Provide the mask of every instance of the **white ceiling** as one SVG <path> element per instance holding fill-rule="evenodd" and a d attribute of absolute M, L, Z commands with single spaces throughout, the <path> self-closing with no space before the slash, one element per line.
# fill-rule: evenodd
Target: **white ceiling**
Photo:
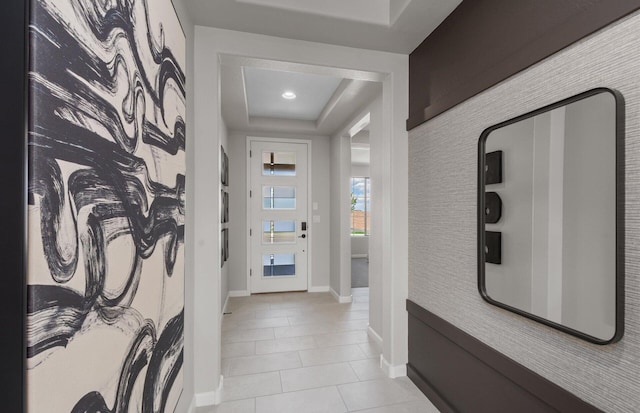
<path fill-rule="evenodd" d="M 288 119 L 310 121 L 317 121 L 321 114 L 343 79 L 335 77 L 304 73 L 288 72 L 250 67 L 245 67 L 244 72 L 249 117 L 259 117 Z M 286 91 L 290 91 L 296 94 L 296 99 L 288 100 L 281 96 Z"/>
<path fill-rule="evenodd" d="M 183 0 L 197 25 L 209 26 L 252 33 L 324 43 L 407 54 L 411 52 L 460 4 L 462 0 Z"/>
<path fill-rule="evenodd" d="M 299 133 L 328 136 L 335 134 L 360 111 L 382 92 L 382 84 L 369 74 L 334 68 L 312 66 L 227 55 L 221 57 L 221 91 L 222 115 L 229 130 L 253 132 L 274 132 Z M 297 95 L 297 99 L 286 102 L 281 95 L 286 90 L 293 90 Z"/>
<path fill-rule="evenodd" d="M 287 38 L 406 54 L 411 53 L 463 0 L 176 0 L 184 3 L 198 25 Z M 222 113 L 228 129 L 255 132 L 287 132 L 330 136 L 337 132 L 382 91 L 380 74 L 343 69 L 274 61 L 223 54 L 221 58 L 221 85 Z M 298 98 L 287 103 L 281 96 L 285 89 L 293 89 Z"/>
<path fill-rule="evenodd" d="M 324 0 L 320 1 L 316 0 L 235 0 L 238 2 L 277 8 L 283 10 L 292 10 L 306 13 L 346 19 L 385 25 L 389 25 L 390 4 L 390 0 Z M 408 0 L 400 0 L 404 3 L 408 3 Z"/>

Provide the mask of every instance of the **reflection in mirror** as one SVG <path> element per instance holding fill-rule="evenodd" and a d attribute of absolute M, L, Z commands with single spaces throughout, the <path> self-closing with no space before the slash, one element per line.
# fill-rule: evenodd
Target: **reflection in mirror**
<path fill-rule="evenodd" d="M 621 136 L 623 106 L 620 94 L 606 89 L 596 89 L 487 129 L 480 138 L 479 171 L 479 289 L 487 301 L 599 344 L 616 341 L 622 336 L 622 267 L 617 252 L 622 251 L 620 215 L 622 184 L 616 180 L 622 163 L 618 158 Z"/>

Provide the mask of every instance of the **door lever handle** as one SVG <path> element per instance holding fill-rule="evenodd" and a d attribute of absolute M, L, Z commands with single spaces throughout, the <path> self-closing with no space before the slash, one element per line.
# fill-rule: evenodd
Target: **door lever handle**
<path fill-rule="evenodd" d="M 306 234 L 303 234 L 298 237 L 299 238 L 304 238 L 302 239 L 306 238 Z"/>

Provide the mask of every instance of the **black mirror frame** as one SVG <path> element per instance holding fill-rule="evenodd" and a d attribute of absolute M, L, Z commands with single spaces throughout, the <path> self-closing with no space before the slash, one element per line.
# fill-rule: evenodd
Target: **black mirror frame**
<path fill-rule="evenodd" d="M 478 207 L 477 214 L 478 230 L 477 243 L 478 261 L 478 290 L 483 299 L 493 305 L 520 315 L 598 345 L 605 345 L 614 343 L 620 340 L 624 334 L 624 320 L 625 294 L 624 290 L 625 276 L 625 264 L 624 260 L 625 248 L 625 151 L 624 143 L 625 127 L 625 111 L 624 98 L 620 92 L 607 88 L 595 88 L 495 125 L 484 130 L 479 138 L 478 147 Z M 490 133 L 501 128 L 569 104 L 602 93 L 609 93 L 614 97 L 616 114 L 616 270 L 615 278 L 616 286 L 615 332 L 612 338 L 604 340 L 592 336 L 558 323 L 494 300 L 488 294 L 485 287 L 485 163 L 485 142 Z"/>

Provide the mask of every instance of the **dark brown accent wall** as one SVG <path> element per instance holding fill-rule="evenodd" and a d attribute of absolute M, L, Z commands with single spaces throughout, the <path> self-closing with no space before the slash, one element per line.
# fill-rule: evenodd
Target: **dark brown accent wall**
<path fill-rule="evenodd" d="M 407 299 L 407 309 L 409 313 L 409 362 L 407 366 L 408 376 L 429 398 L 442 413 L 484 413 L 507 412 L 530 413 L 601 413 L 601 411 L 539 375 L 500 353 L 468 334 L 411 301 Z"/>
<path fill-rule="evenodd" d="M 640 0 L 464 0 L 444 22 L 419 46 L 409 56 L 409 118 L 406 125 L 409 130 L 562 49 L 605 26 L 640 8 Z"/>
<path fill-rule="evenodd" d="M 0 199 L 0 209 L 2 216 L 2 234 L 0 238 L 0 249 L 2 256 L 0 272 L 2 278 L 0 290 L 0 323 L 2 327 L 0 345 L 1 362 L 0 376 L 1 410 L 8 412 L 24 412 L 24 383 L 23 378 L 24 356 L 25 271 L 24 263 L 26 235 L 26 204 L 25 200 L 26 186 L 26 32 L 27 0 L 12 0 L 3 2 L 0 8 L 0 38 L 5 39 L 0 46 L 0 53 L 3 63 L 0 68 L 3 95 L 0 99 L 0 107 L 2 147 L 0 151 L 0 177 L 2 184 Z"/>

